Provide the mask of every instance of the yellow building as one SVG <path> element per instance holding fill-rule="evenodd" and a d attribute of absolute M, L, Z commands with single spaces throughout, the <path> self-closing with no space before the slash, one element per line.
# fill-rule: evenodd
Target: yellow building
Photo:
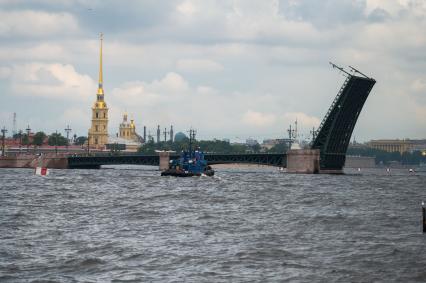
<path fill-rule="evenodd" d="M 368 142 L 368 146 L 375 149 L 383 150 L 389 152 L 398 152 L 402 153 L 410 151 L 413 148 L 414 144 L 412 140 L 406 139 L 401 140 L 397 139 L 393 140 L 372 140 Z"/>
<path fill-rule="evenodd" d="M 138 139 L 136 132 L 136 129 L 135 124 L 133 119 L 130 120 L 130 124 L 128 121 L 128 117 L 126 112 L 123 116 L 123 120 L 119 127 L 119 137 L 128 140 L 137 141 Z"/>
<path fill-rule="evenodd" d="M 99 78 L 97 96 L 96 101 L 92 108 L 92 115 L 91 126 L 88 137 L 90 146 L 97 148 L 103 148 L 108 142 L 108 109 L 107 105 L 104 100 L 103 80 L 102 67 L 102 48 L 103 36 L 101 32 L 100 39 L 100 55 Z"/>

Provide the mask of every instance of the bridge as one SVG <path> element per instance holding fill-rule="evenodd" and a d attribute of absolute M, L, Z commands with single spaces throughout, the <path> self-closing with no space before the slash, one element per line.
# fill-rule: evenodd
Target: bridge
<path fill-rule="evenodd" d="M 342 170 L 346 159 L 346 152 L 356 123 L 364 104 L 376 81 L 350 66 L 351 73 L 347 72 L 342 68 L 331 63 L 333 67 L 338 69 L 346 75 L 346 79 L 322 121 L 311 144 L 311 149 L 315 151 L 319 151 L 319 171 L 328 172 L 338 172 Z M 136 154 L 130 155 L 106 155 L 84 156 L 68 157 L 68 164 L 69 168 L 98 168 L 102 165 L 125 164 L 159 165 L 160 159 L 158 155 L 140 155 Z M 287 155 L 283 153 L 281 154 L 206 154 L 205 159 L 211 164 L 239 163 L 269 165 L 283 167 L 287 167 Z M 314 161 L 301 157 L 301 162 L 309 162 Z M 171 155 L 171 159 L 178 158 L 178 155 Z M 293 161 L 292 165 L 298 163 Z"/>
<path fill-rule="evenodd" d="M 129 154 L 122 155 L 102 154 L 97 154 L 90 156 L 72 156 L 68 157 L 68 167 L 71 169 L 99 169 L 103 165 L 113 165 L 126 164 L 159 166 L 160 160 L 159 155 Z M 281 167 L 286 167 L 286 154 L 270 154 L 264 153 L 256 154 L 252 154 L 205 154 L 205 158 L 210 165 L 221 164 L 233 164 L 237 163 L 244 164 L 253 164 L 274 166 Z M 179 155 L 170 155 L 170 159 L 174 159 L 179 158 Z"/>
<path fill-rule="evenodd" d="M 318 128 L 316 137 L 312 143 L 311 148 L 320 150 L 320 170 L 342 170 L 345 163 L 348 146 L 356 123 L 363 106 L 371 90 L 377 81 L 368 77 L 351 66 L 353 73 L 348 73 L 342 68 L 330 63 L 333 67 L 338 69 L 346 75 L 346 79 L 332 103 L 329 109 Z"/>

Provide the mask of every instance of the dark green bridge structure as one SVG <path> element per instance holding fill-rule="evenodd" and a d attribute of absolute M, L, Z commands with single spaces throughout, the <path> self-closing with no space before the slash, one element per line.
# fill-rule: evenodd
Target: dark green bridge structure
<path fill-rule="evenodd" d="M 114 165 L 125 164 L 144 165 L 159 166 L 159 155 L 128 154 L 118 155 L 97 154 L 99 155 L 85 156 L 78 156 L 68 157 L 68 167 L 71 169 L 99 169 L 103 165 Z M 281 167 L 286 167 L 286 154 L 268 154 L 262 153 L 260 154 L 205 154 L 205 158 L 210 165 L 219 164 L 233 164 L 237 163 L 246 164 L 250 164 L 267 165 Z M 174 159 L 179 158 L 179 155 L 170 155 L 170 159 Z"/>
<path fill-rule="evenodd" d="M 376 82 L 374 79 L 368 77 L 351 66 L 351 73 L 347 72 L 342 68 L 330 63 L 334 67 L 345 73 L 346 79 L 317 130 L 310 149 L 317 149 L 320 153 L 320 170 L 324 170 L 337 171 L 342 170 L 345 163 L 347 149 L 356 123 L 364 104 Z M 150 165 L 159 166 L 159 155 L 152 155 L 124 154 L 122 155 L 104 155 L 68 157 L 68 164 L 69 168 L 100 168 L 101 165 L 132 164 Z M 267 165 L 285 167 L 287 162 L 286 153 L 280 154 L 206 154 L 205 159 L 211 164 L 225 164 L 238 163 Z M 178 158 L 179 156 L 171 154 L 170 159 Z"/>
<path fill-rule="evenodd" d="M 346 74 L 346 79 L 332 103 L 317 131 L 316 136 L 312 143 L 311 149 L 320 149 L 320 170 L 342 170 L 346 159 L 346 154 L 354 128 L 363 106 L 376 82 L 374 79 L 368 77 L 354 68 L 350 66 L 352 73 L 348 73 L 342 68 L 330 63 L 333 67 L 338 69 Z"/>

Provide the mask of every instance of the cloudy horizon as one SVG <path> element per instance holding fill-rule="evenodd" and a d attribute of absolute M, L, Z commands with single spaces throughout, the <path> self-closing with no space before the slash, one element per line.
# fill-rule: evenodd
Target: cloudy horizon
<path fill-rule="evenodd" d="M 90 126 L 91 108 L 96 98 L 99 63 L 99 32 L 104 33 L 103 62 L 105 99 L 109 109 L 109 135 L 116 135 L 124 111 L 135 120 L 138 133 L 142 134 L 144 124 L 153 134 L 159 124 L 163 130 L 173 124 L 176 131 L 186 132 L 190 127 L 197 129 L 199 139 L 226 138 L 239 142 L 251 137 L 259 140 L 285 137 L 287 127 L 297 119 L 301 128 L 302 137 L 308 138 L 311 128 L 318 126 L 345 78 L 328 64 L 329 60 L 344 67 L 351 65 L 377 80 L 360 116 L 353 135 L 359 141 L 383 138 L 426 138 L 426 2 L 418 0 L 336 0 L 316 1 L 312 0 L 212 1 L 179 0 L 167 1 L 114 1 L 52 0 L 20 1 L 0 0 L 0 89 L 1 93 L 0 126 L 12 131 L 12 114 L 17 113 L 18 129 L 25 129 L 29 125 L 35 131 L 63 131 L 68 123 L 76 135 L 86 135 Z"/>

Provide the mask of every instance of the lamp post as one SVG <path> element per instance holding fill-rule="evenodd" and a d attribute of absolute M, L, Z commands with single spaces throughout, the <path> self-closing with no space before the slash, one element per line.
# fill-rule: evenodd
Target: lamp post
<path fill-rule="evenodd" d="M 4 126 L 2 130 L 1 128 L 2 136 L 2 155 L 4 158 L 5 154 L 5 134 L 7 131 L 5 127 Z"/>
<path fill-rule="evenodd" d="M 58 133 L 56 129 L 55 134 L 55 155 L 57 155 L 57 151 L 58 151 L 57 147 L 58 143 Z"/>
<path fill-rule="evenodd" d="M 19 130 L 19 134 L 18 132 L 19 136 L 19 153 L 21 153 L 22 141 L 22 130 Z"/>
<path fill-rule="evenodd" d="M 87 145 L 87 154 L 89 157 L 90 151 L 90 131 L 88 132 Z"/>
<path fill-rule="evenodd" d="M 66 128 L 65 128 L 67 140 L 66 148 L 68 152 L 69 137 L 69 134 L 72 130 L 68 124 Z"/>
<path fill-rule="evenodd" d="M 30 143 L 29 137 L 31 130 L 30 126 L 28 125 L 26 129 L 27 133 L 27 154 L 29 151 L 29 141 Z"/>

